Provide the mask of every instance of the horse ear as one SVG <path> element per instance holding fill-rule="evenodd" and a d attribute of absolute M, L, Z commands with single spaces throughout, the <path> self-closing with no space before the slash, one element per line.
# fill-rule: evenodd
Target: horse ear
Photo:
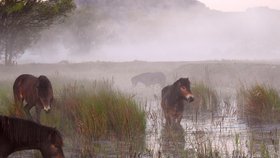
<path fill-rule="evenodd" d="M 45 76 L 43 75 L 41 75 L 37 78 L 40 79 L 45 78 Z"/>
<path fill-rule="evenodd" d="M 43 82 L 49 79 L 44 75 L 40 75 L 38 78 L 39 81 Z"/>
<path fill-rule="evenodd" d="M 40 84 L 40 81 L 38 79 L 35 84 L 35 88 L 38 89 Z"/>
<path fill-rule="evenodd" d="M 176 86 L 181 84 L 181 82 L 182 78 L 179 79 L 172 85 Z"/>
<path fill-rule="evenodd" d="M 54 132 L 51 133 L 51 141 L 54 145 L 55 144 L 59 146 L 63 146 L 63 142 L 62 138 L 60 134 L 56 129 L 57 128 L 54 128 Z"/>

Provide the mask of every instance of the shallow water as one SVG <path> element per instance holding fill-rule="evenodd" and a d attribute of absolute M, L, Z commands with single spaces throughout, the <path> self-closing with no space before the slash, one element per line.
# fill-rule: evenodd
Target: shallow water
<path fill-rule="evenodd" d="M 249 124 L 245 119 L 239 118 L 236 112 L 236 104 L 234 98 L 228 103 L 222 101 L 218 112 L 204 111 L 206 112 L 196 112 L 191 104 L 187 106 L 180 126 L 172 128 L 167 128 L 164 123 L 165 122 L 160 105 L 160 100 L 157 96 L 153 98 L 150 98 L 145 107 L 147 114 L 147 126 L 145 140 L 145 150 L 137 153 L 136 156 L 148 158 L 153 157 L 196 157 L 198 153 L 202 154 L 217 153 L 222 157 L 262 157 L 266 150 L 268 151 L 271 157 L 279 157 L 279 132 L 280 124 Z M 122 148 L 116 147 L 112 144 L 116 142 L 100 142 L 102 150 L 105 154 L 103 155 L 101 151 L 99 155 L 87 156 L 88 157 L 119 157 L 119 152 L 126 152 L 126 147 Z M 27 152 L 17 152 L 10 156 L 11 158 L 32 157 L 40 157 L 39 152 L 29 151 Z M 64 152 L 66 157 L 81 157 L 80 150 L 73 148 L 66 147 L 64 147 Z M 124 157 L 131 157 L 128 155 Z"/>
<path fill-rule="evenodd" d="M 158 157 L 159 155 L 162 157 L 194 157 L 192 154 L 200 152 L 207 154 L 212 151 L 217 151 L 221 157 L 238 157 L 242 156 L 249 157 L 262 157 L 266 148 L 271 157 L 278 157 L 279 153 L 279 132 L 280 124 L 248 124 L 246 120 L 237 117 L 236 110 L 236 104 L 234 100 L 231 101 L 231 108 L 226 110 L 224 102 L 220 107 L 224 110 L 219 110 L 219 112 L 201 112 L 197 114 L 191 111 L 186 113 L 186 110 L 180 126 L 175 129 L 169 129 L 164 126 L 164 119 L 160 108 L 160 104 L 158 100 L 154 100 L 150 105 L 154 111 L 148 116 L 148 133 L 146 137 L 147 147 L 153 150 L 153 157 Z M 187 105 L 190 107 L 194 105 Z"/>

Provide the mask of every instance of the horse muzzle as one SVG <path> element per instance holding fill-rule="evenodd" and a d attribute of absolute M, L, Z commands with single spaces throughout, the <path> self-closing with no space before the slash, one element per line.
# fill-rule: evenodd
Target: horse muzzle
<path fill-rule="evenodd" d="M 48 106 L 44 106 L 44 108 L 43 109 L 47 112 L 49 112 L 51 108 L 50 108 L 49 104 Z"/>
<path fill-rule="evenodd" d="M 194 101 L 194 96 L 192 94 L 188 94 L 190 95 L 185 96 L 186 101 L 189 102 L 189 103 Z"/>

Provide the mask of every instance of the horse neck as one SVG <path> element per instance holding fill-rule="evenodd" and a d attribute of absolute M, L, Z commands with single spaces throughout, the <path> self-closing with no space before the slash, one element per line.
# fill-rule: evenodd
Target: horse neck
<path fill-rule="evenodd" d="M 36 125 L 35 123 L 15 118 L 2 117 L 1 120 L 1 125 L 6 128 L 2 129 L 6 136 L 10 138 L 8 139 L 13 142 L 19 146 L 20 148 L 24 148 L 20 146 L 36 147 L 39 148 L 40 144 L 41 143 L 46 141 L 48 136 L 52 130 L 48 127 L 45 127 L 40 125 Z"/>
<path fill-rule="evenodd" d="M 168 92 L 169 94 L 167 98 L 167 100 L 168 104 L 173 105 L 177 103 L 179 98 L 180 98 L 177 90 L 176 87 L 172 86 L 170 86 L 170 88 Z"/>

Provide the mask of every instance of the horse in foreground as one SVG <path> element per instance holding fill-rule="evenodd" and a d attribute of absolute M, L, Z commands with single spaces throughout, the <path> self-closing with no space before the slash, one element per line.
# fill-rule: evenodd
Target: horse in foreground
<path fill-rule="evenodd" d="M 35 121 L 39 123 L 40 123 L 40 117 L 41 109 L 44 109 L 47 113 L 50 109 L 53 101 L 53 91 L 51 83 L 47 77 L 43 75 L 36 77 L 32 75 L 28 74 L 21 74 L 15 81 L 13 87 L 14 99 L 16 104 L 22 106 L 24 106 L 24 110 L 30 120 L 32 117 L 30 113 L 30 110 L 34 105 L 36 109 L 36 117 Z M 25 103 L 26 101 L 26 105 L 22 105 Z"/>
<path fill-rule="evenodd" d="M 17 151 L 35 149 L 40 150 L 43 157 L 46 158 L 64 158 L 63 149 L 62 151 L 63 141 L 60 132 L 53 128 L 41 125 L 36 123 L 32 121 L 9 117 L 0 115 L 0 158 L 6 158 L 12 153 Z"/>
<path fill-rule="evenodd" d="M 194 101 L 194 97 L 190 89 L 190 82 L 188 78 L 181 78 L 175 82 L 171 85 L 165 86 L 162 90 L 162 94 L 161 106 L 163 110 L 167 125 L 176 124 L 180 124 L 181 120 L 183 116 L 184 107 L 186 102 L 190 103 L 190 102 Z"/>

